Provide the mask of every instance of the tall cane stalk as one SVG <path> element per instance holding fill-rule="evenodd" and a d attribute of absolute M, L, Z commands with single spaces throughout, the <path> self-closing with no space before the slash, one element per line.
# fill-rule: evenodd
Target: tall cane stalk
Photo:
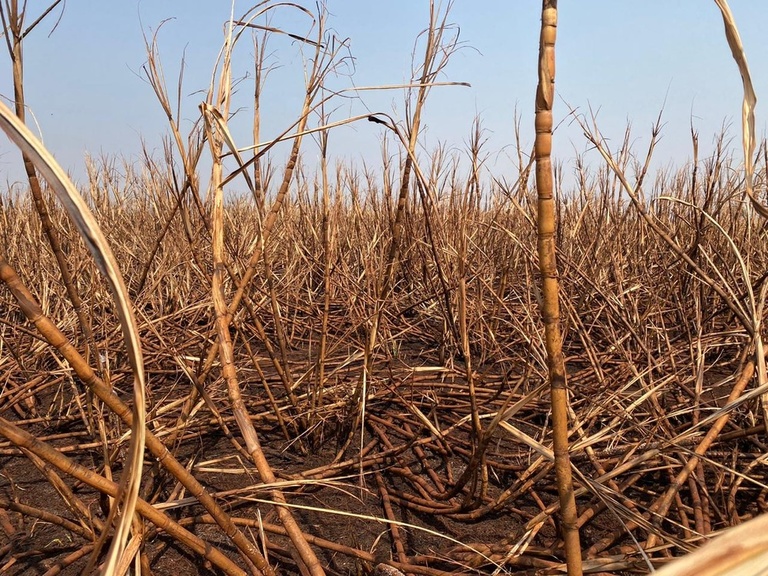
<path fill-rule="evenodd" d="M 554 186 L 551 160 L 553 117 L 552 112 L 555 72 L 555 48 L 557 17 L 557 0 L 543 0 L 539 55 L 539 77 L 536 99 L 535 127 L 536 131 L 535 144 L 536 179 L 538 198 L 538 250 L 542 297 L 541 312 L 544 326 L 551 397 L 553 437 L 556 479 L 561 508 L 562 532 L 566 554 L 568 576 L 582 575 L 581 553 L 575 501 L 568 449 L 568 406 L 566 374 L 559 320 L 559 284 L 556 259 Z"/>

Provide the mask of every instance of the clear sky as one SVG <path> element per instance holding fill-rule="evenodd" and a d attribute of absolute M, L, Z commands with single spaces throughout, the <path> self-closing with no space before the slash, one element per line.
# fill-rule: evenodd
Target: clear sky
<path fill-rule="evenodd" d="M 130 160 L 138 157 L 142 139 L 159 154 L 161 136 L 167 132 L 166 121 L 141 71 L 146 59 L 142 31 L 151 35 L 165 19 L 158 36 L 168 82 L 174 90 L 181 55 L 186 54 L 185 118 L 193 118 L 209 80 L 231 3 L 223 0 L 69 0 L 54 31 L 52 16 L 27 38 L 25 46 L 27 99 L 47 145 L 66 169 L 82 180 L 84 155 L 122 155 Z M 555 117 L 562 120 L 569 105 L 582 111 L 595 110 L 604 135 L 619 143 L 627 122 L 632 122 L 638 147 L 647 143 L 649 128 L 664 104 L 664 137 L 657 151 L 657 165 L 681 164 L 690 157 L 690 123 L 700 131 L 702 156 L 712 149 L 712 138 L 725 122 L 736 145 L 740 136 L 741 81 L 725 39 L 720 14 L 712 0 L 560 0 Z M 458 24 L 465 47 L 452 58 L 443 80 L 469 82 L 471 87 L 434 88 L 426 107 L 424 142 L 428 148 L 440 142 L 459 150 L 465 146 L 474 118 L 479 115 L 488 137 L 487 150 L 501 172 L 508 168 L 506 146 L 514 142 L 513 121 L 516 108 L 522 120 L 523 145 L 529 150 L 533 140 L 533 110 L 540 11 L 540 0 L 456 0 L 448 21 Z M 350 38 L 350 50 L 355 59 L 353 76 L 333 79 L 334 88 L 402 83 L 409 79 L 415 37 L 427 24 L 429 0 L 328 0 L 329 24 L 340 38 Z M 273 73 L 268 79 L 262 108 L 263 138 L 280 133 L 300 110 L 302 72 L 300 46 L 282 37 L 271 40 Z M 766 115 L 759 99 L 768 96 L 768 37 L 764 29 L 768 16 L 768 2 L 730 0 L 744 42 L 758 97 L 758 137 L 764 136 Z M 332 136 L 333 152 L 341 157 L 376 162 L 383 129 L 366 122 L 336 130 Z M 401 120 L 404 112 L 401 91 L 360 92 L 360 99 L 339 100 L 334 119 L 372 111 L 386 111 Z M 588 147 L 576 127 L 564 125 L 556 135 L 556 156 L 565 161 Z M 0 140 L 0 179 L 16 180 L 21 172 L 17 153 L 5 139 Z M 309 22 L 294 11 L 285 11 L 272 22 L 300 35 L 307 31 Z M 12 94 L 9 60 L 4 51 L 0 56 L 0 95 L 7 100 Z M 236 66 L 235 75 L 249 74 L 251 47 L 244 42 Z M 247 145 L 249 115 L 242 114 L 241 144 Z M 35 17 L 46 2 L 29 2 L 31 15 Z M 236 15 L 252 5 L 237 1 Z M 317 152 L 308 140 L 305 154 L 309 157 Z M 250 91 L 247 78 L 241 86 L 241 97 Z"/>

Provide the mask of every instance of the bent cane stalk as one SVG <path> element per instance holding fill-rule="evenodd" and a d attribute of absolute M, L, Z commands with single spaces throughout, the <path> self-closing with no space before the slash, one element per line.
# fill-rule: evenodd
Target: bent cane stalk
<path fill-rule="evenodd" d="M 44 177 L 66 210 L 110 288 L 124 340 L 125 347 L 134 378 L 133 388 L 134 404 L 130 446 L 120 485 L 120 494 L 110 513 L 108 524 L 117 518 L 119 502 L 123 506 L 119 520 L 115 524 L 115 534 L 107 556 L 105 574 L 111 574 L 124 550 L 129 533 L 141 482 L 145 437 L 145 375 L 139 335 L 128 292 L 114 256 L 103 233 L 87 205 L 71 181 L 43 145 L 8 107 L 0 102 L 0 126 L 10 139 L 34 165 Z"/>
<path fill-rule="evenodd" d="M 12 423 L 0 417 L 0 433 L 17 446 L 32 453 L 37 457 L 86 484 L 106 494 L 117 497 L 120 489 L 117 484 L 78 464 L 48 444 L 41 441 Z M 212 546 L 176 523 L 164 513 L 158 510 L 143 500 L 137 499 L 136 511 L 156 526 L 206 559 L 230 576 L 244 576 L 245 572 L 237 566 L 217 548 Z"/>
<path fill-rule="evenodd" d="M 553 119 L 552 108 L 554 94 L 556 29 L 557 23 L 557 0 L 543 0 L 539 52 L 539 78 L 536 99 L 535 125 L 536 129 L 535 146 L 536 180 L 538 199 L 537 227 L 538 231 L 538 249 L 542 296 L 541 313 L 544 326 L 549 379 L 551 392 L 553 443 L 557 487 L 561 506 L 562 530 L 569 576 L 577 576 L 582 574 L 581 554 L 577 515 L 568 448 L 568 405 L 565 361 L 562 349 L 562 337 L 559 324 L 559 282 L 557 269 L 555 237 L 555 204 L 553 194 L 553 173 L 551 158 Z"/>
<path fill-rule="evenodd" d="M 134 419 L 132 412 L 113 391 L 93 370 L 61 331 L 43 312 L 40 306 L 13 269 L 0 253 L 0 280 L 7 285 L 27 319 L 34 324 L 41 336 L 68 361 L 77 377 L 99 397 L 110 410 L 129 426 L 133 425 Z M 163 467 L 190 492 L 211 515 L 237 548 L 266 576 L 274 576 L 274 572 L 255 546 L 237 527 L 200 483 L 168 450 L 163 442 L 151 432 L 146 430 L 146 446 Z"/>

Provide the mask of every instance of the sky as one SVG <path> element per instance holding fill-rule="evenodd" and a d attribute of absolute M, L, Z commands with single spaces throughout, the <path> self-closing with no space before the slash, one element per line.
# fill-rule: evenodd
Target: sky
<path fill-rule="evenodd" d="M 631 123 L 636 151 L 643 154 L 651 127 L 662 108 L 664 127 L 656 155 L 656 167 L 680 166 L 691 158 L 691 124 L 700 133 L 700 157 L 712 151 L 714 138 L 725 125 L 737 155 L 740 136 L 741 80 L 724 37 L 722 18 L 713 0 L 647 0 L 641 1 L 563 0 L 559 1 L 555 119 L 560 123 L 555 135 L 555 157 L 572 171 L 574 155 L 587 152 L 587 159 L 597 160 L 578 128 L 568 117 L 569 109 L 596 117 L 602 133 L 615 146 L 621 142 L 627 123 Z M 168 124 L 141 69 L 146 61 L 145 36 L 156 36 L 170 91 L 175 93 L 181 59 L 185 59 L 183 127 L 189 128 L 210 81 L 232 3 L 222 0 L 68 0 L 25 39 L 25 83 L 28 104 L 39 134 L 61 164 L 81 183 L 85 179 L 85 157 L 138 160 L 143 146 L 160 156 Z M 462 48 L 451 57 L 441 80 L 472 85 L 435 87 L 427 100 L 421 144 L 424 155 L 440 144 L 450 150 L 465 151 L 475 118 L 481 119 L 489 166 L 499 176 L 513 172 L 515 118 L 519 118 L 523 148 L 530 151 L 533 141 L 533 118 L 541 2 L 537 0 L 455 0 L 447 20 L 458 27 Z M 415 40 L 428 23 L 429 0 L 327 0 L 329 28 L 341 39 L 348 39 L 350 60 L 328 84 L 332 89 L 399 84 L 410 80 Z M 291 125 L 301 109 L 304 47 L 284 36 L 270 38 L 270 67 L 261 104 L 262 141 L 278 134 Z M 730 0 L 747 54 L 758 98 L 757 115 L 758 137 L 765 135 L 766 117 L 759 99 L 768 92 L 768 38 L 763 28 L 768 19 L 768 2 Z M 383 129 L 366 121 L 333 130 L 330 149 L 335 158 L 378 167 Z M 334 101 L 333 120 L 380 111 L 403 121 L 406 113 L 401 89 L 344 93 Z M 251 145 L 250 101 L 253 47 L 247 39 L 237 50 L 233 73 L 240 79 L 235 103 L 242 107 L 231 124 L 239 146 Z M 311 21 L 296 9 L 273 10 L 271 25 L 302 35 L 309 33 Z M 21 177 L 21 162 L 9 142 L 0 136 L 0 181 L 10 184 Z M 0 95 L 7 104 L 13 95 L 9 58 L 0 52 Z M 31 22 L 49 2 L 28 2 Z M 303 153 L 308 161 L 317 156 L 317 145 L 307 140 Z M 253 5 L 236 1 L 234 12 L 237 17 Z M 315 1 L 302 3 L 312 9 Z"/>

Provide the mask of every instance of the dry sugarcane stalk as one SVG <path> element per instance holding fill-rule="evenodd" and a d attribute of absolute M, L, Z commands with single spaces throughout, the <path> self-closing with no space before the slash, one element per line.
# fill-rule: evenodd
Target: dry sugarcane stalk
<path fill-rule="evenodd" d="M 128 425 L 132 425 L 135 421 L 132 412 L 96 374 L 53 322 L 43 314 L 42 310 L 11 266 L 0 256 L 0 278 L 10 289 L 26 317 L 33 322 L 40 333 L 70 364 L 77 375 L 108 407 Z M 222 510 L 199 482 L 171 455 L 165 445 L 149 431 L 145 430 L 147 448 L 171 474 L 190 491 L 216 520 L 237 547 L 260 569 L 268 576 L 272 574 L 271 569 L 255 547 L 232 523 L 228 515 Z"/>
<path fill-rule="evenodd" d="M 78 319 L 79 324 L 88 347 L 88 352 L 94 357 L 94 361 L 98 362 L 98 355 L 96 351 L 90 323 L 85 314 L 82 300 L 75 286 L 72 271 L 62 248 L 60 240 L 54 228 L 43 194 L 33 161 L 26 153 L 22 152 L 22 159 L 37 213 L 40 218 L 42 228 L 54 254 L 68 296 Z M 26 104 L 24 88 L 24 74 L 23 41 L 31 30 L 62 1 L 55 0 L 29 28 L 25 27 L 26 10 L 24 6 L 20 12 L 17 0 L 0 6 L 0 15 L 6 34 L 6 40 L 13 70 L 14 98 L 14 110 L 20 120 L 25 123 L 26 111 Z"/>
<path fill-rule="evenodd" d="M 221 68 L 217 94 L 213 94 L 213 85 L 209 93 L 209 101 L 201 105 L 206 124 L 206 130 L 213 160 L 213 165 L 210 185 L 213 199 L 212 219 L 213 253 L 213 267 L 212 296 L 215 312 L 222 374 L 227 384 L 229 400 L 247 449 L 264 483 L 275 483 L 275 476 L 263 452 L 258 437 L 243 400 L 236 370 L 223 283 L 225 270 L 224 259 L 224 218 L 222 153 L 224 136 L 215 127 L 222 125 L 214 120 L 228 117 L 231 85 L 231 57 L 233 47 L 234 22 L 230 21 L 222 57 Z M 285 496 L 278 488 L 271 492 L 276 505 L 278 514 L 300 558 L 313 576 L 324 576 L 325 572 L 313 550 L 309 546 L 290 510 L 281 504 L 286 504 Z M 243 281 L 241 289 L 247 284 Z"/>
<path fill-rule="evenodd" d="M 68 177 L 50 154 L 21 121 L 5 105 L 0 104 L 0 124 L 11 140 L 20 148 L 43 175 L 62 203 L 86 244 L 98 268 L 106 280 L 114 300 L 125 347 L 134 377 L 133 388 L 134 396 L 133 423 L 129 454 L 125 470 L 121 480 L 118 500 L 123 506 L 119 521 L 115 524 L 115 535 L 110 546 L 106 563 L 105 573 L 112 574 L 125 547 L 140 486 L 143 461 L 145 434 L 145 379 L 143 359 L 137 326 L 127 289 L 113 253 L 91 211 Z M 118 513 L 117 502 L 111 509 L 108 524 L 116 520 Z M 104 531 L 98 551 L 108 531 Z M 0 266 L 5 262 L 0 255 Z"/>
<path fill-rule="evenodd" d="M 48 445 L 39 441 L 32 436 L 6 420 L 0 417 L 0 433 L 17 445 L 30 451 L 40 458 L 69 474 L 109 495 L 116 497 L 121 489 L 117 484 L 75 463 Z M 220 551 L 182 528 L 171 519 L 139 498 L 136 504 L 136 510 L 160 528 L 189 547 L 198 554 L 202 555 L 231 576 L 243 576 L 244 572 L 239 568 Z"/>
<path fill-rule="evenodd" d="M 553 178 L 551 160 L 555 71 L 555 47 L 557 20 L 557 0 L 543 0 L 540 43 L 539 48 L 539 78 L 536 99 L 536 138 L 535 142 L 536 182 L 538 197 L 538 250 L 541 279 L 541 315 L 544 326 L 551 397 L 554 459 L 562 521 L 562 534 L 564 541 L 569 576 L 580 576 L 582 572 L 578 520 L 568 447 L 568 392 L 560 326 L 559 283 L 556 257 L 555 232 L 556 226 Z"/>

